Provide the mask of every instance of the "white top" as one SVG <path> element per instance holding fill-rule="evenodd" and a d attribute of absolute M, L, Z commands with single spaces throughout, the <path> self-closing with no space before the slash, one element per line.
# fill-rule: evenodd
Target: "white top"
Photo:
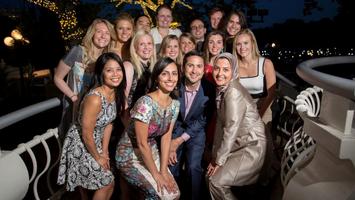
<path fill-rule="evenodd" d="M 259 57 L 258 62 L 257 71 L 257 75 L 252 77 L 240 77 L 240 83 L 247 89 L 249 93 L 254 95 L 261 94 L 264 92 L 264 69 L 263 71 L 264 67 L 265 58 L 263 57 Z"/>
<path fill-rule="evenodd" d="M 154 42 L 155 45 L 160 44 L 161 44 L 161 43 L 163 39 L 160 34 L 157 28 L 158 27 L 155 27 L 151 29 L 150 34 L 152 35 Z M 175 29 L 173 29 L 169 28 L 169 32 L 168 35 L 175 35 L 179 38 L 182 33 L 181 30 L 177 28 Z"/>

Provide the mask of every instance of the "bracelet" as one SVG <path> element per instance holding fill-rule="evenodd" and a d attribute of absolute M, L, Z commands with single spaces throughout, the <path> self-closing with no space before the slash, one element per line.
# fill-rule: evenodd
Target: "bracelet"
<path fill-rule="evenodd" d="M 73 94 L 75 95 L 70 96 L 70 99 L 75 96 L 77 96 L 77 94 Z"/>

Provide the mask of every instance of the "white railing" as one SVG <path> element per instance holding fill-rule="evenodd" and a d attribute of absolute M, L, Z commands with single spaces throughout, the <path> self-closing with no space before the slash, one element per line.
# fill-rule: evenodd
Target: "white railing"
<path fill-rule="evenodd" d="M 313 138 L 306 134 L 302 126 L 295 129 L 295 126 L 299 120 L 303 120 L 301 118 L 295 110 L 301 113 L 306 113 L 310 117 L 315 117 L 319 116 L 321 103 L 320 102 L 320 96 L 322 92 L 321 88 L 315 86 L 304 90 L 297 96 L 295 102 L 291 99 L 286 97 L 284 105 L 281 114 L 286 112 L 286 107 L 287 103 L 292 105 L 289 105 L 290 109 L 289 114 L 291 116 L 296 116 L 296 119 L 291 120 L 292 124 L 288 122 L 291 117 L 288 118 L 284 123 L 284 128 L 281 123 L 278 128 L 290 136 L 290 138 L 287 143 L 286 143 L 281 161 L 281 182 L 284 188 L 285 188 L 290 180 L 297 172 L 308 164 L 312 159 L 315 154 L 316 148 L 316 143 Z M 288 129 L 287 125 L 292 127 Z"/>
<path fill-rule="evenodd" d="M 37 200 L 41 199 L 38 192 L 39 179 L 47 172 L 47 186 L 51 195 L 53 195 L 54 191 L 50 183 L 50 175 L 53 168 L 57 163 L 58 159 L 50 168 L 50 164 L 52 160 L 51 150 L 53 146 L 49 147 L 47 140 L 51 138 L 56 138 L 58 151 L 60 152 L 61 145 L 58 139 L 58 131 L 56 127 L 55 129 L 50 129 L 44 134 L 35 136 L 33 139 L 25 143 L 19 144 L 17 148 L 10 151 L 0 150 L 0 199 L 12 200 L 23 199 L 27 194 L 30 184 L 33 183 L 33 198 Z M 6 115 L 0 118 L 0 130 L 21 120 L 44 111 L 60 105 L 60 102 L 58 98 L 54 98 L 49 100 L 30 106 Z M 40 161 L 38 157 L 34 153 L 32 149 L 38 145 L 42 145 L 44 149 L 46 157 L 46 163 L 44 168 L 39 173 L 38 161 Z M 32 165 L 32 172 L 30 177 L 28 167 L 21 156 L 26 153 L 30 156 Z"/>
<path fill-rule="evenodd" d="M 299 93 L 295 102 L 296 108 L 304 123 L 303 127 L 295 141 L 299 140 L 301 142 L 297 145 L 288 145 L 290 150 L 289 156 L 285 155 L 282 162 L 284 170 L 282 174 L 284 187 L 283 200 L 295 200 L 299 199 L 308 200 L 321 199 L 334 200 L 332 199 L 347 200 L 354 199 L 355 191 L 355 116 L 354 112 L 355 104 L 355 80 L 352 73 L 346 74 L 347 78 L 335 75 L 346 71 L 353 72 L 353 65 L 355 62 L 355 56 L 338 56 L 336 57 L 331 57 L 312 59 L 299 64 L 296 70 L 298 75 L 304 80 L 314 86 Z M 291 167 L 287 166 L 290 157 L 298 153 L 291 153 L 293 146 L 302 149 L 301 154 L 296 157 L 297 164 L 293 163 Z M 308 138 L 302 139 L 302 134 L 306 134 L 317 142 L 315 146 Z M 320 71 L 325 67 L 329 73 L 324 73 Z M 301 165 L 296 171 L 292 169 L 296 166 Z M 288 175 L 289 171 L 294 171 L 297 173 Z M 315 69 L 318 66 L 319 70 Z"/>
<path fill-rule="evenodd" d="M 320 111 L 321 104 L 320 101 L 320 94 L 321 94 L 323 90 L 320 88 L 316 86 L 312 87 L 310 87 L 303 91 L 298 95 L 296 100 L 295 102 L 297 111 L 302 112 L 306 112 L 309 118 L 310 117 L 316 117 L 319 115 Z"/>
<path fill-rule="evenodd" d="M 338 65 L 338 68 L 342 64 L 355 64 L 355 56 L 336 56 L 334 57 L 328 57 L 313 59 L 305 61 L 298 65 L 296 69 L 297 74 L 304 80 L 313 85 L 315 85 L 333 93 L 350 99 L 355 100 L 355 80 L 351 80 L 314 70 L 314 68 L 321 66 L 334 65 Z"/>

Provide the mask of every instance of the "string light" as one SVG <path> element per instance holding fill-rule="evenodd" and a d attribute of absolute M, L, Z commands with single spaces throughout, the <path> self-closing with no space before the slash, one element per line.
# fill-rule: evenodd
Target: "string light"
<path fill-rule="evenodd" d="M 142 9 L 145 15 L 148 16 L 150 21 L 152 22 L 152 18 L 148 11 L 148 7 L 151 11 L 156 12 L 156 10 L 159 6 L 164 4 L 164 0 L 159 0 L 155 3 L 151 0 L 145 0 L 147 1 L 139 0 L 135 0 L 134 3 L 134 4 L 139 5 Z M 180 4 L 185 7 L 192 10 L 193 8 L 189 5 L 184 2 L 185 1 L 179 0 L 173 0 L 173 1 L 170 6 L 172 9 L 174 8 L 176 4 Z M 115 6 L 117 7 L 124 3 L 128 3 L 132 4 L 133 1 L 131 0 L 109 0 L 117 4 Z M 171 25 L 172 27 L 173 28 L 177 28 L 175 27 L 181 23 L 176 23 Z"/>
<path fill-rule="evenodd" d="M 68 10 L 65 6 L 59 7 L 59 5 L 55 2 L 47 0 L 26 0 L 29 2 L 45 8 L 57 14 L 58 20 L 59 18 L 60 27 L 60 31 L 64 40 L 74 40 L 79 39 L 84 32 L 81 28 L 78 27 L 77 17 L 76 16 L 76 12 L 74 9 L 79 3 L 79 0 L 75 0 L 71 1 L 72 5 L 74 5 L 72 9 Z"/>
<path fill-rule="evenodd" d="M 355 49 L 353 48 L 338 48 L 335 47 L 331 48 L 326 48 L 304 49 L 279 49 L 275 52 L 274 49 L 268 50 L 262 50 L 261 53 L 264 56 L 277 58 L 277 59 L 286 63 L 299 63 L 301 59 L 302 60 L 306 60 L 312 58 L 325 57 L 336 56 L 340 56 L 347 55 L 351 56 L 355 55 Z"/>

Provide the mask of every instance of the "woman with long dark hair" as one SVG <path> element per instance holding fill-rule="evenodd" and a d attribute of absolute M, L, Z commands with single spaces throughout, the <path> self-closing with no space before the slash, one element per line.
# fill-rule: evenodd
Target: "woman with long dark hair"
<path fill-rule="evenodd" d="M 116 157 L 116 165 L 120 172 L 120 175 L 131 185 L 141 192 L 145 199 L 177 199 L 180 195 L 179 189 L 175 181 L 168 168 L 168 159 L 173 128 L 179 112 L 179 101 L 172 98 L 172 94 L 179 80 L 179 75 L 177 66 L 171 58 L 165 57 L 158 61 L 155 65 L 151 75 L 152 85 L 149 93 L 138 99 L 131 111 L 131 119 L 129 125 L 117 146 Z M 160 138 L 160 153 L 156 139 Z"/>
<path fill-rule="evenodd" d="M 89 92 L 85 95 L 81 105 L 78 119 L 70 128 L 65 138 L 59 166 L 59 171 L 57 180 L 58 184 L 62 184 L 66 183 L 66 190 L 73 191 L 77 186 L 94 191 L 93 199 L 105 199 L 109 200 L 112 194 L 114 187 L 114 176 L 110 169 L 108 147 L 112 129 L 112 123 L 117 114 L 124 110 L 125 102 L 125 97 L 124 92 L 126 85 L 126 81 L 124 69 L 121 59 L 116 53 L 104 53 L 98 59 L 95 66 L 94 80 L 95 84 L 91 88 Z"/>

